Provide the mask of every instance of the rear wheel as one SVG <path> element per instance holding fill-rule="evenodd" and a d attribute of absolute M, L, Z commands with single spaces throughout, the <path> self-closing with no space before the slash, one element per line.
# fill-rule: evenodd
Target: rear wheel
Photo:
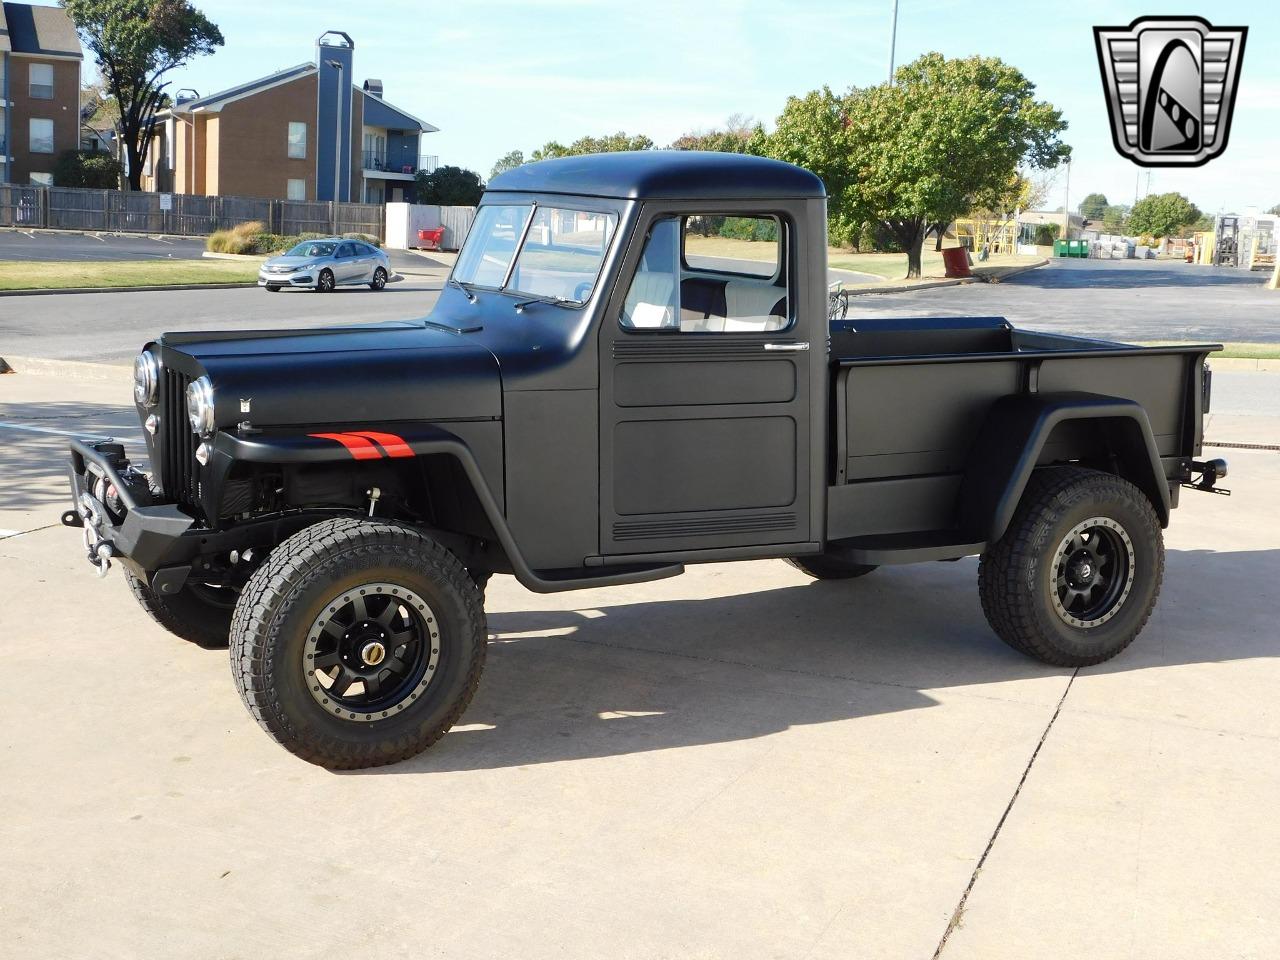
<path fill-rule="evenodd" d="M 387 281 L 387 271 L 379 266 L 375 271 L 372 280 L 369 285 L 372 290 L 379 291 L 385 288 Z"/>
<path fill-rule="evenodd" d="M 1164 569 L 1164 547 L 1159 520 L 1148 498 L 1130 482 L 1108 473 L 1071 467 L 1038 469 L 1033 475 L 1006 534 L 980 559 L 979 590 L 984 612 L 993 630 L 1011 647 L 1053 666 L 1080 667 L 1111 659 L 1129 645 L 1146 624 L 1158 596 Z"/>
<path fill-rule="evenodd" d="M 306 760 L 333 769 L 354 769 L 396 762 L 421 752 L 441 737 L 464 712 L 478 684 L 485 656 L 486 628 L 479 590 L 463 565 L 440 544 L 411 527 L 393 523 L 343 518 L 311 526 L 283 542 L 248 582 L 237 608 L 231 631 L 231 666 L 242 699 L 262 727 L 287 749 Z"/>
<path fill-rule="evenodd" d="M 233 589 L 188 581 L 177 594 L 159 594 L 144 580 L 126 571 L 126 578 L 132 593 L 145 611 L 158 623 L 174 635 L 207 649 L 227 648 L 230 624 L 238 597 Z"/>
<path fill-rule="evenodd" d="M 864 576 L 875 570 L 876 566 L 854 562 L 836 548 L 818 555 L 790 558 L 785 562 L 816 579 L 825 580 L 851 579 Z"/>
<path fill-rule="evenodd" d="M 317 292 L 326 293 L 332 292 L 335 288 L 335 279 L 333 274 L 328 268 L 321 271 L 317 281 Z"/>

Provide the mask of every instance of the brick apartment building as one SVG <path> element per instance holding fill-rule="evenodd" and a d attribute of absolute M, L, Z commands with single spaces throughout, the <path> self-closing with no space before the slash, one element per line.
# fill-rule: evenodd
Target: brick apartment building
<path fill-rule="evenodd" d="M 331 31 L 318 38 L 314 62 L 304 63 L 211 95 L 177 100 L 173 107 L 158 114 L 143 180 L 144 189 L 166 192 L 321 201 L 333 200 L 378 203 L 411 199 L 415 171 L 434 168 L 435 159 L 422 154 L 422 137 L 438 129 L 384 100 L 380 81 L 353 82 L 354 44 L 346 34 Z"/>
<path fill-rule="evenodd" d="M 0 7 L 0 182 L 19 184 L 50 184 L 58 154 L 80 147 L 80 86 L 83 52 L 73 23 L 62 8 L 5 2 Z"/>

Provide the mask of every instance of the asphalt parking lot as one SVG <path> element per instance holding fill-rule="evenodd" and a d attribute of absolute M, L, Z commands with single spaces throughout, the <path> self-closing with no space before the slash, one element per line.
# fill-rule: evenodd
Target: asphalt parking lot
<path fill-rule="evenodd" d="M 1265 276 L 1227 268 L 1200 267 L 1167 261 L 1089 261 L 1058 261 L 998 284 L 979 283 L 906 292 L 864 295 L 853 298 L 849 316 L 1000 315 L 1023 327 L 1127 340 L 1195 339 L 1211 342 L 1280 342 L 1280 298 L 1264 288 Z M 394 268 L 408 277 L 378 293 L 355 287 L 324 296 L 295 291 L 273 295 L 257 289 L 121 292 L 54 297 L 0 297 L 0 353 L 128 364 L 142 344 L 164 330 L 304 327 L 417 318 L 429 313 L 449 272 L 451 258 L 392 251 Z"/>
<path fill-rule="evenodd" d="M 131 234 L 95 233 L 74 234 L 0 229 L 0 261 L 127 261 L 143 259 L 200 259 L 205 248 L 204 238 L 155 237 Z"/>
<path fill-rule="evenodd" d="M 881 570 L 861 581 L 814 583 L 779 561 L 697 566 L 675 581 L 540 597 L 499 576 L 489 588 L 489 665 L 479 696 L 458 726 L 429 753 L 394 767 L 337 775 L 298 761 L 265 738 L 236 698 L 224 652 L 195 649 L 162 632 L 133 602 L 118 572 L 99 581 L 85 563 L 78 532 L 55 524 L 66 497 L 62 455 L 68 433 L 138 435 L 123 376 L 108 384 L 11 374 L 0 378 L 0 640 L 6 692 L 0 703 L 0 912 L 6 955 L 17 957 L 322 957 L 355 944 L 372 955 L 402 955 L 406 943 L 431 956 L 706 958 L 1272 958 L 1280 930 L 1273 893 L 1280 850 L 1277 686 L 1280 657 L 1272 597 L 1280 569 L 1280 453 L 1209 449 L 1231 459 L 1233 498 L 1187 493 L 1167 535 L 1168 563 L 1162 599 L 1143 636 L 1114 662 L 1074 672 L 1043 667 L 1008 650 L 991 635 L 978 607 L 974 560 Z M 1280 418 L 1247 411 L 1275 376 L 1243 373 L 1217 384 L 1223 419 L 1235 442 L 1280 442 Z"/>

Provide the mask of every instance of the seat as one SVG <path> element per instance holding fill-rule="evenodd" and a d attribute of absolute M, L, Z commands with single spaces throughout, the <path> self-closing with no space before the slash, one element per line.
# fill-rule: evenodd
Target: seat
<path fill-rule="evenodd" d="M 641 271 L 636 274 L 629 290 L 624 307 L 623 322 L 636 329 L 659 329 L 673 326 L 674 283 L 672 274 L 665 272 Z"/>

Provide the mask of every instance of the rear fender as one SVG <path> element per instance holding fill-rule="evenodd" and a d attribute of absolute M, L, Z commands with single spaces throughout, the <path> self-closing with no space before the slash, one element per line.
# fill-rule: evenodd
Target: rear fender
<path fill-rule="evenodd" d="M 1163 527 L 1169 523 L 1171 495 L 1148 419 L 1141 405 L 1128 399 L 1082 392 L 1041 393 L 1003 397 L 992 405 L 972 450 L 961 488 L 961 517 L 963 528 L 992 544 L 1004 535 L 1047 442 L 1059 424 L 1086 421 L 1095 426 L 1114 464 L 1116 473 L 1138 486 L 1151 501 Z"/>

